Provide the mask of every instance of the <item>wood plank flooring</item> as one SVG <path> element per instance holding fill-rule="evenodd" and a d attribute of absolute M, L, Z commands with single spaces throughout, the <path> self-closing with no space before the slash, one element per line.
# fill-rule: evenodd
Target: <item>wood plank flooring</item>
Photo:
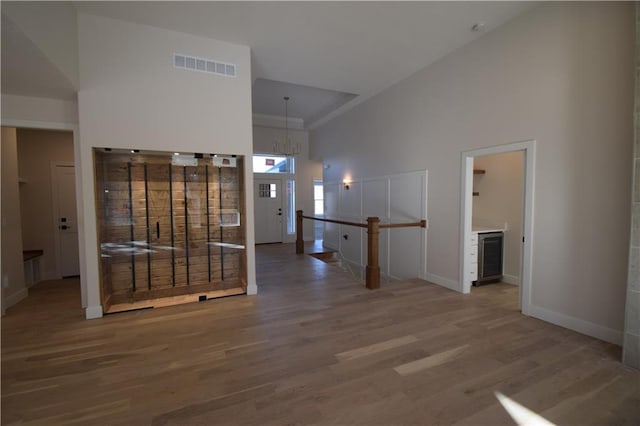
<path fill-rule="evenodd" d="M 474 288 L 471 295 L 462 295 L 419 280 L 383 283 L 380 290 L 370 291 L 339 268 L 306 255 L 294 255 L 294 245 L 269 245 L 256 247 L 259 293 L 257 297 L 237 296 L 193 304 L 115 314 L 86 322 L 79 306 L 78 280 L 42 282 L 30 290 L 30 297 L 9 310 L 2 319 L 1 424 L 192 425 L 312 424 L 417 425 L 454 424 L 485 425 L 514 424 L 493 393 L 497 391 L 558 425 L 640 425 L 640 372 L 622 367 L 618 347 L 521 315 L 516 307 L 517 288 L 503 283 Z"/>

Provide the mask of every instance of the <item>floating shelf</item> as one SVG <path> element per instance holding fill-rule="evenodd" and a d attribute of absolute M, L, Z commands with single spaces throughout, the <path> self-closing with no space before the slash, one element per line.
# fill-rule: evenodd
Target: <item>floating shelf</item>
<path fill-rule="evenodd" d="M 473 172 L 474 175 L 482 175 L 486 173 L 486 170 L 484 169 L 474 169 Z M 473 196 L 479 196 L 479 192 L 473 192 Z"/>

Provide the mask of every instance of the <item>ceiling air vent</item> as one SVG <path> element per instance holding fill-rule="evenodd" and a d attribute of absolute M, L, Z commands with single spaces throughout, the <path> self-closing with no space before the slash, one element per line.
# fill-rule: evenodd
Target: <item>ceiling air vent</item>
<path fill-rule="evenodd" d="M 175 68 L 197 71 L 231 77 L 236 77 L 236 65 L 213 60 L 186 55 L 174 53 L 173 58 L 173 63 Z"/>

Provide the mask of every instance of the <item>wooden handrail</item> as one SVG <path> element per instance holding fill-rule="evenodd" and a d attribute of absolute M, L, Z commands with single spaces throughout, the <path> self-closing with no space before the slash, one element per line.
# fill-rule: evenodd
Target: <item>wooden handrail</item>
<path fill-rule="evenodd" d="M 378 226 L 382 229 L 383 228 L 391 228 L 412 227 L 417 227 L 426 228 L 426 220 L 422 220 L 418 222 L 401 223 L 393 224 L 386 224 L 382 223 Z"/>
<path fill-rule="evenodd" d="M 302 210 L 296 210 L 296 254 L 304 254 L 303 227 L 303 219 L 307 219 L 350 226 L 367 228 L 368 241 L 367 242 L 367 252 L 368 256 L 366 270 L 366 287 L 370 289 L 376 289 L 380 287 L 380 278 L 379 257 L 378 253 L 379 249 L 378 245 L 379 241 L 379 230 L 382 229 L 406 227 L 418 227 L 427 228 L 427 220 L 422 220 L 418 222 L 387 224 L 381 224 L 379 217 L 367 217 L 367 224 L 309 216 L 305 216 Z"/>
<path fill-rule="evenodd" d="M 303 215 L 302 217 L 306 219 L 314 220 L 345 225 L 357 227 L 367 228 L 368 224 L 353 222 L 345 221 L 334 219 L 330 219 Z M 419 227 L 426 228 L 426 220 L 422 220 L 418 222 L 413 222 L 390 224 L 382 223 L 378 224 L 380 229 L 394 228 L 409 227 Z"/>
<path fill-rule="evenodd" d="M 307 216 L 303 215 L 302 217 L 308 219 L 326 222 L 339 224 L 352 226 L 366 228 L 368 224 L 364 224 L 355 222 L 351 222 L 339 220 L 322 218 L 311 216 Z"/>

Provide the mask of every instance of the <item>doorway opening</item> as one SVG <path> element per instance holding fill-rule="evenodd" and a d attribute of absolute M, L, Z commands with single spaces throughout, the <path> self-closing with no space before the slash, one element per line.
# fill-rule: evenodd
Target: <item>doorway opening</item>
<path fill-rule="evenodd" d="M 16 156 L 19 191 L 20 216 L 21 220 L 20 238 L 22 245 L 25 289 L 31 287 L 39 283 L 46 288 L 56 289 L 63 283 L 59 281 L 63 276 L 71 278 L 77 293 L 68 295 L 80 298 L 81 303 L 78 307 L 87 308 L 87 293 L 84 263 L 82 221 L 78 212 L 82 210 L 80 201 L 81 195 L 76 196 L 81 184 L 81 179 L 75 174 L 74 165 L 80 158 L 77 137 L 77 125 L 65 123 L 36 122 L 16 120 L 3 120 L 2 126 L 13 127 L 16 133 Z M 56 165 L 65 166 L 70 173 L 63 177 L 56 173 Z M 61 216 L 53 199 L 66 213 Z M 69 238 L 60 238 L 63 231 L 73 235 Z M 61 217 L 65 217 L 66 229 L 61 229 Z M 61 194 L 56 193 L 61 186 L 65 186 Z M 67 264 L 61 265 L 60 260 L 68 260 Z M 56 185 L 56 178 L 61 185 Z"/>
<path fill-rule="evenodd" d="M 272 154 L 253 154 L 254 189 L 254 209 L 255 243 L 260 244 L 290 242 L 295 239 L 296 201 L 295 158 Z"/>
<path fill-rule="evenodd" d="M 80 275 L 74 157 L 73 132 L 35 129 L 16 128 L 17 141 L 20 203 L 23 250 L 41 254 L 40 259 L 34 259 L 39 265 L 32 265 L 31 282 L 27 281 L 27 285 L 43 280 L 50 280 L 68 277 L 76 277 Z"/>
<path fill-rule="evenodd" d="M 477 257 L 477 239 L 478 231 L 494 231 L 493 237 L 502 231 L 504 238 L 504 247 L 509 249 L 510 253 L 500 261 L 507 260 L 509 264 L 503 271 L 503 280 L 512 284 L 519 284 L 519 294 L 518 301 L 521 312 L 528 315 L 531 295 L 531 272 L 532 252 L 531 248 L 533 229 L 533 209 L 535 146 L 535 141 L 531 140 L 464 152 L 461 157 L 462 207 L 460 241 L 461 256 L 459 289 L 464 293 L 470 293 L 473 282 L 478 280 L 480 272 L 477 268 L 480 263 Z M 504 163 L 508 161 L 512 163 L 517 172 L 519 161 L 521 166 L 521 183 L 516 182 L 511 187 L 512 197 L 516 198 L 520 197 L 519 205 L 512 206 L 514 211 L 496 213 L 489 199 L 480 201 L 483 192 L 475 189 L 482 186 L 481 181 L 490 171 L 478 166 L 484 164 L 488 167 L 492 162 L 504 168 L 510 167 Z M 519 184 L 522 192 L 517 195 Z M 474 212 L 474 203 L 478 211 Z"/>

